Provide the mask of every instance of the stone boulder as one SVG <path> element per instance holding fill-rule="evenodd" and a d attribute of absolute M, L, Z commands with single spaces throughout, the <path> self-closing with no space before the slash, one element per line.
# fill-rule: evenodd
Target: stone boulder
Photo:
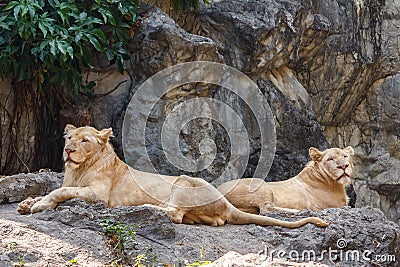
<path fill-rule="evenodd" d="M 36 173 L 29 173 L 25 174 L 23 173 L 11 176 L 0 177 L 0 203 L 12 203 L 19 202 L 29 197 L 43 196 L 58 188 L 60 188 L 64 177 L 62 173 L 57 173 L 49 171 L 43 171 Z"/>

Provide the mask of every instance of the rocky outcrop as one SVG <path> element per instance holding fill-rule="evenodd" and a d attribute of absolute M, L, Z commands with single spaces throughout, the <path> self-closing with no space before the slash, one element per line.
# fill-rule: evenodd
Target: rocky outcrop
<path fill-rule="evenodd" d="M 39 263 L 65 264 L 74 259 L 84 265 L 90 262 L 95 266 L 112 262 L 113 257 L 106 248 L 106 242 L 97 234 L 108 229 L 100 224 L 106 220 L 120 222 L 122 226 L 119 234 L 124 235 L 124 225 L 136 226 L 135 240 L 125 239 L 121 247 L 130 261 L 134 263 L 138 255 L 144 254 L 143 262 L 158 265 L 170 263 L 206 261 L 214 261 L 231 250 L 243 255 L 253 253 L 253 266 L 285 266 L 303 262 L 315 262 L 305 266 L 322 266 L 321 264 L 340 266 L 396 266 L 394 259 L 400 257 L 399 245 L 400 227 L 385 219 L 381 211 L 371 208 L 358 208 L 328 209 L 319 213 L 302 212 L 295 216 L 284 214 L 274 214 L 275 217 L 286 220 L 293 220 L 310 215 L 319 216 L 329 221 L 330 225 L 325 230 L 310 224 L 294 230 L 278 227 L 264 227 L 253 225 L 228 225 L 221 227 L 213 227 L 198 225 L 179 225 L 171 223 L 164 213 L 149 207 L 120 207 L 109 209 L 100 204 L 92 205 L 82 200 L 75 199 L 61 204 L 54 210 L 49 210 L 29 216 L 17 215 L 15 211 L 16 205 L 2 205 L 0 209 L 0 230 L 3 258 L 15 263 L 17 255 L 11 250 L 9 245 L 14 242 L 18 244 L 17 249 L 25 265 L 38 266 Z M 229 254 L 211 266 L 222 266 L 221 261 L 228 261 Z M 68 248 L 74 245 L 73 252 L 61 247 L 67 242 L 69 243 Z M 59 251 L 50 250 L 49 241 L 55 249 L 59 247 Z M 238 264 L 237 258 L 231 260 L 232 264 Z M 15 231 L 26 234 L 17 235 Z M 265 265 L 272 262 L 276 265 Z"/>
<path fill-rule="evenodd" d="M 61 187 L 63 178 L 63 174 L 46 171 L 41 172 L 37 173 L 19 174 L 11 176 L 4 177 L 0 177 L 0 203 L 12 203 L 21 201 L 29 197 L 43 196 L 47 194 L 56 189 Z"/>

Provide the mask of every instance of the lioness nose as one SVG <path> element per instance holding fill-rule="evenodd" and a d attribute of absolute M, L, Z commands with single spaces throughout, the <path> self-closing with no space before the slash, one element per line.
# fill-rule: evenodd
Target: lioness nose
<path fill-rule="evenodd" d="M 347 164 L 345 164 L 343 165 L 337 167 L 344 170 L 350 165 Z"/>
<path fill-rule="evenodd" d="M 67 154 L 69 154 L 75 151 L 75 150 L 70 149 L 66 148 L 65 150 Z"/>

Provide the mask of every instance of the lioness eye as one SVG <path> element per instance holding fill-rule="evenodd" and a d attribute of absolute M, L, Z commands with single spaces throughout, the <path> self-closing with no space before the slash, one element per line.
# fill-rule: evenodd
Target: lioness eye
<path fill-rule="evenodd" d="M 344 155 L 344 158 L 347 158 L 348 156 L 349 155 Z"/>
<path fill-rule="evenodd" d="M 87 140 L 86 138 L 81 141 L 83 142 L 88 142 L 88 138 Z"/>
<path fill-rule="evenodd" d="M 328 161 L 333 161 L 333 158 L 329 158 Z"/>
<path fill-rule="evenodd" d="M 71 136 L 68 136 L 67 139 L 70 140 L 71 140 Z"/>

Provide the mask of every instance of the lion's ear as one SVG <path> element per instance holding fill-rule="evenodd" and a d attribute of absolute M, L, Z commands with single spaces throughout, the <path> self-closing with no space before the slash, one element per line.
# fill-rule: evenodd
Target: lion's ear
<path fill-rule="evenodd" d="M 322 152 L 317 149 L 313 147 L 310 147 L 309 152 L 309 154 L 312 160 L 316 162 L 319 162 L 322 158 Z"/>
<path fill-rule="evenodd" d="M 347 147 L 343 149 L 343 150 L 349 154 L 350 155 L 354 155 L 354 149 L 350 146 Z"/>
<path fill-rule="evenodd" d="M 77 129 L 76 127 L 70 124 L 67 124 L 65 127 L 64 131 L 64 135 L 66 135 L 70 133 L 72 131 Z"/>
<path fill-rule="evenodd" d="M 110 137 L 114 137 L 113 136 L 112 128 L 106 128 L 108 129 L 104 129 L 98 132 L 97 134 L 98 140 L 99 138 L 100 143 L 104 144 L 107 143 Z"/>

